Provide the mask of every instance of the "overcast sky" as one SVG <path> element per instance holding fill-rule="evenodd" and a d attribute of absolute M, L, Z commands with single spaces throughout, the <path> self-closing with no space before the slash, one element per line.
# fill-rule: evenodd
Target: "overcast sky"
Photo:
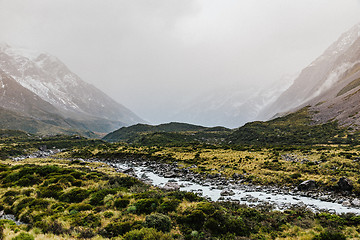
<path fill-rule="evenodd" d="M 150 122 L 168 121 L 173 111 L 198 94 L 214 89 L 226 86 L 243 87 L 268 84 L 279 79 L 284 75 L 298 72 L 318 56 L 344 32 L 360 21 L 360 0 L 354 0 L 0 0 L 0 40 L 11 45 L 46 51 L 60 58 L 68 67 L 85 81 L 91 83 Z"/>

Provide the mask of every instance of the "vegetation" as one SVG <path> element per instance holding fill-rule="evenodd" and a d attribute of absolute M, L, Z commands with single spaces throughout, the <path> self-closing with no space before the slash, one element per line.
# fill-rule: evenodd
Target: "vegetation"
<path fill-rule="evenodd" d="M 111 143 L 74 136 L 55 136 L 41 137 L 18 131 L 0 130 L 0 211 L 12 215 L 25 224 L 17 225 L 11 220 L 0 220 L 0 239 L 186 239 L 322 239 L 360 239 L 360 217 L 353 214 L 314 213 L 305 208 L 295 208 L 284 211 L 277 211 L 268 206 L 249 207 L 230 202 L 210 202 L 192 193 L 162 190 L 145 184 L 136 179 L 116 171 L 104 163 L 95 161 L 82 161 L 82 159 L 102 160 L 115 159 L 126 159 L 177 164 L 178 168 L 186 168 L 204 177 L 219 176 L 241 180 L 245 184 L 273 185 L 294 188 L 304 180 L 315 180 L 317 191 L 343 192 L 336 182 L 345 176 L 354 186 L 345 193 L 360 197 L 360 159 L 357 133 L 338 127 L 336 122 L 313 126 L 308 110 L 304 108 L 296 113 L 267 122 L 254 122 L 235 130 L 218 127 L 210 128 L 178 123 L 156 126 L 140 125 L 121 129 L 115 134 L 120 134 L 121 142 Z M 13 158 L 32 154 L 40 149 L 44 151 L 62 148 L 60 153 L 49 157 Z"/>
<path fill-rule="evenodd" d="M 113 238 L 118 239 L 275 239 L 292 239 L 296 237 L 300 239 L 347 239 L 344 237 L 359 238 L 360 234 L 357 230 L 360 224 L 359 217 L 351 214 L 337 215 L 326 213 L 315 214 L 303 208 L 292 209 L 282 212 L 272 210 L 265 206 L 251 208 L 234 203 L 226 202 L 209 202 L 191 193 L 179 192 L 165 192 L 122 174 L 118 173 L 102 163 L 94 163 L 78 164 L 68 160 L 60 159 L 45 159 L 28 159 L 23 162 L 3 161 L 1 165 L 0 205 L 3 211 L 8 214 L 14 214 L 24 225 L 15 225 L 11 220 L 0 220 L 0 225 L 5 239 L 82 239 L 86 238 L 101 239 Z"/>

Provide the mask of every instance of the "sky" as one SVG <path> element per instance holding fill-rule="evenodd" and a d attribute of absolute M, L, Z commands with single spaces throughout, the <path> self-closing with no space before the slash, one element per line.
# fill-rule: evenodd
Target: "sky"
<path fill-rule="evenodd" d="M 56 56 L 85 81 L 94 85 L 147 121 L 154 123 L 177 120 L 172 118 L 174 112 L 202 94 L 224 88 L 246 88 L 269 85 L 286 75 L 298 72 L 312 62 L 333 42 L 344 32 L 360 21 L 360 0 L 185 0 L 17 0 L 0 0 L 0 41 L 5 42 L 9 45 L 45 51 Z"/>

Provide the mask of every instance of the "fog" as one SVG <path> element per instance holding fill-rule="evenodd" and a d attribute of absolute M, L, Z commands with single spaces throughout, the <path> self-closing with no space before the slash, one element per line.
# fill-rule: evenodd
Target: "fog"
<path fill-rule="evenodd" d="M 70 0 L 0 0 L 0 40 L 14 46 L 36 49 L 47 52 L 56 56 L 85 81 L 94 85 L 147 121 L 154 123 L 177 120 L 172 114 L 202 94 L 224 88 L 250 88 L 267 85 L 280 79 L 285 75 L 300 71 L 317 57 L 344 32 L 360 21 L 360 1 L 352 0 L 225 0 Z"/>

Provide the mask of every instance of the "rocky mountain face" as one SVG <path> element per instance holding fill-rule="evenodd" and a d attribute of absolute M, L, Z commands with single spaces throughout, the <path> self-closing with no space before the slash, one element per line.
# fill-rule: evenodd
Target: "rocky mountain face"
<path fill-rule="evenodd" d="M 305 106 L 309 106 L 314 115 L 315 122 L 325 122 L 331 120 L 339 120 L 341 124 L 350 125 L 355 124 L 358 120 L 357 112 L 360 105 L 358 100 L 360 100 L 359 85 L 357 80 L 360 76 L 360 24 L 358 24 L 346 32 L 335 42 L 319 57 L 303 70 L 290 87 L 284 92 L 280 96 L 275 102 L 267 106 L 260 114 L 260 118 L 271 118 L 277 113 L 281 115 L 287 112 L 296 110 Z"/>
<path fill-rule="evenodd" d="M 0 97 L 1 99 L 0 106 L 6 109 L 28 117 L 43 121 L 56 120 L 63 120 L 67 124 L 60 123 L 62 127 L 71 127 L 98 132 L 109 132 L 123 126 L 129 125 L 143 121 L 130 110 L 119 104 L 95 87 L 81 80 L 77 75 L 72 72 L 58 59 L 48 54 L 32 51 L 13 48 L 6 44 L 0 44 Z"/>

